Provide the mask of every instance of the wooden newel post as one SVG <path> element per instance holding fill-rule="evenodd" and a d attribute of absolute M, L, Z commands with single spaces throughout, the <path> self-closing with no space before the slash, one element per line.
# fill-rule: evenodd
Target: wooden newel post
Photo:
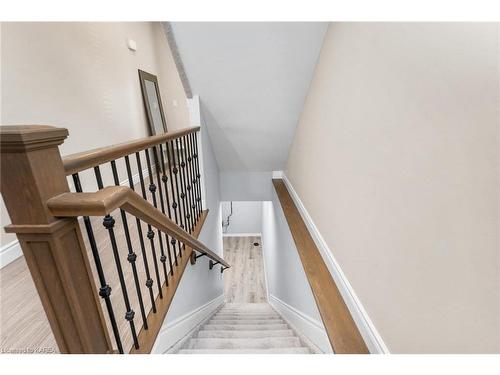
<path fill-rule="evenodd" d="M 59 348 L 62 353 L 108 353 L 113 351 L 90 268 L 82 235 L 76 218 L 57 219 L 51 215 L 46 205 L 48 199 L 69 190 L 58 146 L 63 143 L 68 134 L 66 129 L 47 126 L 2 126 L 0 131 L 1 171 L 0 187 L 12 224 L 5 228 L 6 232 L 16 233 Z"/>

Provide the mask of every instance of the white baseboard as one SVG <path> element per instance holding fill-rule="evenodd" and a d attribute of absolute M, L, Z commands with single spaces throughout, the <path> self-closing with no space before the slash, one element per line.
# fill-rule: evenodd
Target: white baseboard
<path fill-rule="evenodd" d="M 224 302 L 224 295 L 219 296 L 198 308 L 178 318 L 162 327 L 159 333 L 151 353 L 156 354 L 164 354 L 174 345 L 180 340 L 182 339 L 213 314 Z"/>
<path fill-rule="evenodd" d="M 266 257 L 264 254 L 264 238 L 265 237 L 261 236 L 261 241 L 262 259 L 263 263 L 264 279 L 266 291 L 266 297 L 267 301 L 270 301 L 270 292 L 268 278 L 267 265 L 266 261 Z"/>
<path fill-rule="evenodd" d="M 322 256 L 357 326 L 370 352 L 370 353 L 381 354 L 390 353 L 390 352 L 367 313 L 341 268 L 335 259 L 332 252 L 327 245 L 292 185 L 282 171 L 282 178 L 285 183 L 292 198 L 298 209 Z"/>
<path fill-rule="evenodd" d="M 260 233 L 223 233 L 223 237 L 259 237 L 263 235 Z"/>
<path fill-rule="evenodd" d="M 269 304 L 277 310 L 278 312 L 297 333 L 304 336 L 315 345 L 324 353 L 333 353 L 331 345 L 323 323 L 296 309 L 295 307 L 291 306 L 270 293 L 269 298 Z"/>
<path fill-rule="evenodd" d="M 5 245 L 0 248 L 0 269 L 6 266 L 21 256 L 22 256 L 22 250 L 20 244 L 18 240 L 15 240 Z"/>
<path fill-rule="evenodd" d="M 324 353 L 332 353 L 332 349 L 325 329 L 323 323 L 307 315 L 286 303 L 274 295 L 270 294 L 269 297 L 269 302 L 287 322 L 298 334 L 303 336 L 310 341 Z"/>

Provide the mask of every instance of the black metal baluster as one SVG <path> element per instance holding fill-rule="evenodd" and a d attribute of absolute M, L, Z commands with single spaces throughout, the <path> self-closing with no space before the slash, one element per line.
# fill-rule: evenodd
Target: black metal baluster
<path fill-rule="evenodd" d="M 118 272 L 119 279 L 126 309 L 125 319 L 129 321 L 131 332 L 133 339 L 135 348 L 138 349 L 139 347 L 135 327 L 134 320 L 135 312 L 131 308 L 122 268 L 113 227 L 114 227 L 115 221 L 112 216 L 106 215 L 103 220 L 103 226 L 108 230 L 113 251 L 115 262 L 116 267 Z"/>
<path fill-rule="evenodd" d="M 144 241 L 141 222 L 139 218 L 135 218 L 141 249 L 144 265 L 146 277 L 146 284 L 145 284 L 149 291 L 150 301 L 151 299 L 152 309 L 153 313 L 156 313 L 156 307 L 155 300 L 152 288 L 153 284 L 153 280 L 151 279 L 148 261 L 147 258 Z M 125 158 L 128 179 L 129 181 L 129 186 L 132 190 L 136 190 L 135 189 L 133 181 L 133 177 L 131 171 L 129 156 L 127 155 Z"/>
<path fill-rule="evenodd" d="M 137 255 L 134 253 L 131 241 L 130 236 L 126 214 L 124 210 L 120 209 L 121 218 L 124 229 L 128 252 L 127 260 L 130 264 L 132 269 L 134 281 L 142 318 L 143 322 L 143 326 L 146 331 L 148 328 L 147 319 L 144 307 L 142 295 L 138 276 L 136 263 Z M 120 185 L 118 174 L 116 166 L 116 162 L 112 159 L 111 164 L 112 172 L 114 180 L 116 186 Z"/>
<path fill-rule="evenodd" d="M 163 168 L 161 168 L 160 161 L 158 156 L 157 151 L 155 146 L 153 146 L 153 153 L 157 178 L 158 188 L 160 198 L 161 208 L 162 214 L 166 215 L 163 195 L 162 182 L 166 187 L 166 177 L 164 173 L 162 173 Z M 175 274 L 174 273 L 171 256 L 169 239 L 167 234 L 164 232 L 166 241 L 167 248 L 167 252 L 171 275 Z M 168 203 L 168 193 L 169 192 L 165 191 L 167 198 L 167 206 L 170 211 Z M 160 173 L 163 175 L 160 177 Z M 165 179 L 162 178 L 165 177 Z M 174 250 L 175 253 L 175 247 Z M 168 280 L 167 283 L 168 286 Z"/>
<path fill-rule="evenodd" d="M 179 215 L 180 227 L 186 230 L 186 222 L 183 216 L 182 208 L 182 204 L 181 191 L 179 187 L 180 186 L 179 182 L 180 174 L 180 161 L 175 157 L 175 153 L 174 139 L 171 142 L 171 147 L 173 162 L 173 172 L 175 176 L 175 180 L 177 199 L 177 204 Z M 184 249 L 186 246 L 182 245 L 181 249 Z M 179 253 L 182 258 L 182 251 Z"/>
<path fill-rule="evenodd" d="M 195 223 L 197 223 L 199 218 L 200 214 L 198 210 L 198 206 L 196 201 L 197 195 L 197 180 L 194 163 L 195 163 L 194 157 L 193 134 L 194 133 L 190 133 L 188 136 L 188 141 L 189 146 L 188 146 L 190 153 L 189 152 L 190 158 L 190 168 L 192 176 L 193 201 L 193 205 L 192 207 L 195 213 Z"/>
<path fill-rule="evenodd" d="M 150 224 L 147 224 L 148 231 L 147 236 L 150 241 L 150 244 L 153 258 L 153 262 L 157 284 L 158 291 L 160 298 L 163 298 L 162 289 L 162 285 L 160 281 L 159 271 L 158 264 L 154 242 L 154 233 Z M 135 152 L 136 159 L 140 181 L 141 190 L 143 198 L 147 201 L 147 199 L 142 168 L 139 152 Z"/>
<path fill-rule="evenodd" d="M 198 195 L 197 201 L 199 204 L 199 208 L 200 214 L 203 210 L 202 201 L 201 195 L 202 197 L 201 176 L 199 166 L 199 155 L 197 139 L 198 134 L 196 133 L 195 132 L 194 146 L 195 152 L 194 156 L 196 169 L 197 185 L 198 192 L 199 196 Z"/>
<path fill-rule="evenodd" d="M 154 183 L 154 175 L 151 167 L 151 163 L 148 149 L 145 150 L 148 172 L 150 181 L 149 190 L 151 193 L 154 207 L 158 210 L 157 204 L 156 191 L 157 187 Z M 162 233 L 158 228 L 157 231 L 158 236 L 159 240 L 161 257 L 160 255 L 160 261 L 162 264 L 165 280 L 167 286 L 169 285 L 168 278 L 168 273 L 166 269 L 166 261 L 167 259 L 164 252 L 164 248 L 163 244 Z"/>
<path fill-rule="evenodd" d="M 191 207 L 193 211 L 193 215 L 195 224 L 196 225 L 199 217 L 198 210 L 196 203 L 196 192 L 197 194 L 196 185 L 196 174 L 194 170 L 194 153 L 192 145 L 192 133 L 187 135 L 188 155 L 188 160 L 189 172 L 191 177 L 192 197 L 192 205 Z"/>
<path fill-rule="evenodd" d="M 195 223 L 195 218 L 194 211 L 192 207 L 194 202 L 192 192 L 193 192 L 192 185 L 192 177 L 189 163 L 191 159 L 188 152 L 186 139 L 187 135 L 181 138 L 181 143 L 183 143 L 184 157 L 183 155 L 185 165 L 184 169 L 187 182 L 186 189 L 186 194 L 188 195 L 187 200 L 188 211 L 191 217 L 191 227 L 194 231 Z"/>
<path fill-rule="evenodd" d="M 185 164 L 181 157 L 182 152 L 180 151 L 179 144 L 179 138 L 175 139 L 178 159 L 180 168 L 179 169 L 180 176 L 181 182 L 181 195 L 183 210 L 184 219 L 186 226 L 185 230 L 191 233 L 190 216 L 187 210 L 186 205 L 186 201 L 187 197 L 186 190 L 185 168 Z"/>
<path fill-rule="evenodd" d="M 178 178 L 177 176 L 178 170 L 175 164 L 175 155 L 174 150 L 173 141 L 170 141 L 170 148 L 169 146 L 169 142 L 166 143 L 167 159 L 168 159 L 170 179 L 171 183 L 172 195 L 173 200 L 172 205 L 174 212 L 176 224 L 180 225 L 183 228 L 181 212 L 180 211 L 180 198 L 178 188 Z M 175 177 L 175 184 L 176 188 L 175 190 L 177 198 L 177 202 L 175 201 L 174 190 L 174 179 L 172 176 L 172 172 Z M 179 240 L 177 243 L 179 250 L 179 257 L 183 257 L 182 256 L 181 248 Z M 175 240 L 177 239 L 173 238 L 171 243 L 175 246 Z M 170 149 L 171 149 L 172 155 L 170 155 Z"/>
<path fill-rule="evenodd" d="M 124 278 L 118 249 L 114 232 L 114 228 L 115 220 L 109 214 L 104 217 L 103 221 L 103 225 L 108 231 L 113 251 L 114 258 L 117 271 L 119 278 L 123 298 L 126 309 L 125 319 L 129 322 L 132 336 L 134 342 L 134 346 L 137 350 L 139 347 L 135 327 L 133 319 L 135 315 L 135 313 L 131 308 L 126 285 Z M 103 185 L 102 178 L 100 171 L 99 166 L 95 166 L 94 169 L 99 189 L 103 189 Z"/>
<path fill-rule="evenodd" d="M 168 215 L 169 218 L 172 219 L 170 200 L 168 192 L 168 178 L 165 172 L 165 163 L 162 145 L 160 143 L 159 148 L 160 157 L 162 176 L 162 180 L 164 184 L 166 200 L 167 201 Z M 175 265 L 178 266 L 177 253 L 176 255 L 175 244 L 175 240 L 172 236 L 171 238 L 172 250 L 173 250 L 174 258 Z M 171 194 L 173 200 L 173 184 L 172 186 L 172 190 Z M 177 218 L 176 220 L 176 225 L 177 223 Z M 180 250 L 180 245 L 179 247 L 179 252 Z M 170 177 L 171 179 L 171 174 Z"/>
<path fill-rule="evenodd" d="M 195 189 L 194 191 L 195 195 L 195 203 L 196 207 L 197 217 L 198 219 L 200 217 L 201 213 L 199 202 L 199 200 L 197 200 L 201 197 L 200 190 L 200 179 L 197 175 L 196 168 L 196 163 L 197 155 L 195 151 L 195 133 L 191 133 L 190 136 L 190 141 L 192 153 L 192 166 L 194 179 Z"/>
<path fill-rule="evenodd" d="M 119 332 L 110 298 L 112 288 L 107 284 L 101 262 L 90 219 L 88 216 L 83 216 L 84 224 L 86 229 L 98 276 L 100 285 L 99 296 L 104 299 L 108 313 L 113 333 L 119 353 L 123 354 L 124 353 Z M 76 192 L 81 193 L 82 189 L 78 173 L 72 174 Z"/>

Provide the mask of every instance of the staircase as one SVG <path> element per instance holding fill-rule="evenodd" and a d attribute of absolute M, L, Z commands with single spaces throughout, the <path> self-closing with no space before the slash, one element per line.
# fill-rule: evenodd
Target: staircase
<path fill-rule="evenodd" d="M 191 337 L 181 348 L 177 353 L 184 354 L 248 354 L 252 353 L 259 354 L 307 354 L 313 351 L 305 345 L 283 319 L 266 303 L 227 303 Z"/>

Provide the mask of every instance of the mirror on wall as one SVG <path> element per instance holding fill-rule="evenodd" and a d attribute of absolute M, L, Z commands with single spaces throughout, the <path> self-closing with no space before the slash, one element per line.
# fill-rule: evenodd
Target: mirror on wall
<path fill-rule="evenodd" d="M 167 128 L 161 100 L 157 77 L 154 75 L 138 69 L 143 99 L 149 125 L 149 129 L 150 135 L 155 135 L 167 132 Z"/>

